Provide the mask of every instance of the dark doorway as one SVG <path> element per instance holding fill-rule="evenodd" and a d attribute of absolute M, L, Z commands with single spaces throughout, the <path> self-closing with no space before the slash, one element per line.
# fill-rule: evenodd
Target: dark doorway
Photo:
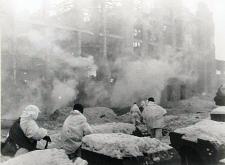
<path fill-rule="evenodd" d="M 186 99 L 186 86 L 185 85 L 181 85 L 180 88 L 180 98 L 181 100 Z"/>
<path fill-rule="evenodd" d="M 167 99 L 168 101 L 172 101 L 173 99 L 172 95 L 173 91 L 173 89 L 171 85 L 168 85 L 167 88 Z"/>

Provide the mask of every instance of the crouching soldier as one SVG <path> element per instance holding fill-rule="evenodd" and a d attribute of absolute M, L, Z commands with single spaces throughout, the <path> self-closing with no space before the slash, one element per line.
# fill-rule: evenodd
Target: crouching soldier
<path fill-rule="evenodd" d="M 131 120 L 132 124 L 134 124 L 136 126 L 141 123 L 141 113 L 139 109 L 139 108 L 136 103 L 134 103 L 130 110 Z"/>
<path fill-rule="evenodd" d="M 16 154 L 17 155 L 31 151 L 36 150 L 37 142 L 38 141 L 42 139 L 47 140 L 45 141 L 51 142 L 51 140 L 49 136 L 47 136 L 47 130 L 38 126 L 35 120 L 38 118 L 38 115 L 40 111 L 38 107 L 34 105 L 28 105 L 24 110 L 21 115 L 19 119 L 17 119 L 10 129 L 9 134 L 9 136 L 7 138 L 5 143 L 11 142 L 9 143 L 13 144 L 12 143 L 16 146 L 18 146 L 18 150 Z"/>
<path fill-rule="evenodd" d="M 214 99 L 216 105 L 221 106 L 225 106 L 225 84 L 224 84 L 220 86 L 217 91 L 216 95 Z"/>
<path fill-rule="evenodd" d="M 143 101 L 141 101 L 141 104 L 139 108 L 141 112 L 142 113 L 146 105 L 146 103 L 143 99 Z"/>
<path fill-rule="evenodd" d="M 73 110 L 64 122 L 62 130 L 61 138 L 62 142 L 62 148 L 63 148 L 70 159 L 74 159 L 79 156 L 80 158 L 81 154 L 81 147 L 83 135 L 84 136 L 92 133 L 91 127 L 89 125 L 86 118 L 83 114 L 83 106 L 80 104 L 75 104 L 73 108 Z"/>

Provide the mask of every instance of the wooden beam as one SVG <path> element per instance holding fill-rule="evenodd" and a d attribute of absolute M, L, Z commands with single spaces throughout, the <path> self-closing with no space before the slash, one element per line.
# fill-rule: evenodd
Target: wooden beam
<path fill-rule="evenodd" d="M 84 33 L 91 35 L 94 35 L 94 33 L 90 31 L 78 29 L 73 27 L 65 26 L 54 24 L 52 24 L 50 25 L 41 21 L 37 21 L 25 20 L 20 20 L 20 22 L 24 22 L 36 25 L 49 27 L 59 29 L 70 31 L 74 31 Z"/>
<path fill-rule="evenodd" d="M 94 35 L 94 33 L 90 31 L 86 30 L 82 30 L 74 27 L 65 26 L 53 24 L 50 25 L 40 21 L 35 21 L 25 20 L 21 20 L 18 22 L 24 22 L 36 25 L 49 27 L 53 28 L 60 29 L 68 31 L 73 31 L 83 33 L 90 35 Z M 117 39 L 122 39 L 124 38 L 119 35 L 111 34 L 107 34 L 99 33 L 99 37 L 100 36 L 102 37 L 106 35 L 107 37 Z"/>
<path fill-rule="evenodd" d="M 82 33 L 81 32 L 77 32 L 77 43 L 78 55 L 81 56 L 82 52 Z"/>

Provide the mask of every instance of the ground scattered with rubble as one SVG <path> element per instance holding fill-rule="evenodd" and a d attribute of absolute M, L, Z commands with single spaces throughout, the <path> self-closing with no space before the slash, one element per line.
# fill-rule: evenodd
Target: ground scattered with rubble
<path fill-rule="evenodd" d="M 216 107 L 211 96 L 196 96 L 189 99 L 180 101 L 175 103 L 168 104 L 167 111 L 168 112 L 165 118 L 166 124 L 165 131 L 166 136 L 159 140 L 168 144 L 170 143 L 168 133 L 178 128 L 186 127 L 194 124 L 204 119 L 210 118 L 209 117 L 210 112 Z M 104 107 L 93 107 L 84 109 L 84 114 L 87 118 L 88 122 L 95 127 L 98 131 L 102 133 L 106 132 L 106 133 L 119 131 L 114 129 L 115 124 L 103 124 L 106 123 L 114 123 L 112 122 L 129 123 L 130 121 L 130 117 L 128 113 L 125 113 L 130 109 L 124 109 L 124 111 L 119 113 L 115 113 L 112 109 Z M 69 114 L 73 107 L 65 107 L 67 108 L 62 108 L 56 111 L 53 115 L 46 117 L 42 117 L 42 120 L 38 121 L 39 125 L 49 130 L 49 133 L 53 141 L 49 146 L 49 148 L 55 148 L 59 147 L 60 135 L 60 131 L 64 120 Z M 8 131 L 7 129 L 2 129 L 1 132 L 2 142 L 4 140 Z M 120 129 L 123 131 L 125 130 L 129 132 L 132 128 L 128 125 L 124 124 L 127 126 L 127 129 Z M 7 160 L 8 157 L 1 156 L 1 162 Z M 110 125 L 110 129 L 105 127 Z"/>

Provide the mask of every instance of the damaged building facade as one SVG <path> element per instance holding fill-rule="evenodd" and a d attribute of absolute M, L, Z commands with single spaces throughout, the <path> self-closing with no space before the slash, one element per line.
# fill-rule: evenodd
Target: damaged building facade
<path fill-rule="evenodd" d="M 205 4 L 199 4 L 195 14 L 191 13 L 188 9 L 184 7 L 181 0 L 174 0 L 170 1 L 162 0 L 143 1 L 137 0 L 122 0 L 124 1 L 112 0 L 90 1 L 82 6 L 76 1 L 71 0 L 69 1 L 58 1 L 54 7 L 49 3 L 44 3 L 42 10 L 35 15 L 30 19 L 25 21 L 26 27 L 20 26 L 20 20 L 15 21 L 12 13 L 6 21 L 14 35 L 2 34 L 2 62 L 3 60 L 2 70 L 3 76 L 11 78 L 7 79 L 16 83 L 15 84 L 27 81 L 32 81 L 32 77 L 40 77 L 43 82 L 50 78 L 47 65 L 49 50 L 43 48 L 41 53 L 45 56 L 46 61 L 40 61 L 31 57 L 29 65 L 25 65 L 19 58 L 21 45 L 24 47 L 23 51 L 32 49 L 29 42 L 24 39 L 22 34 L 33 28 L 44 34 L 50 29 L 61 35 L 70 34 L 66 39 L 57 38 L 58 42 L 61 48 L 67 52 L 76 56 L 83 56 L 92 55 L 98 68 L 96 77 L 96 81 L 110 81 L 112 79 L 116 81 L 117 70 L 113 67 L 117 58 L 123 56 L 149 57 L 153 59 L 159 59 L 166 51 L 169 54 L 176 54 L 176 59 L 182 67 L 182 78 L 173 77 L 169 79 L 165 88 L 162 92 L 161 100 L 161 104 L 165 104 L 169 101 L 176 101 L 181 99 L 185 99 L 197 93 L 211 93 L 215 91 L 216 83 L 216 71 L 214 41 L 214 26 L 212 14 Z M 13 65 L 4 65 L 4 63 L 10 63 Z"/>

